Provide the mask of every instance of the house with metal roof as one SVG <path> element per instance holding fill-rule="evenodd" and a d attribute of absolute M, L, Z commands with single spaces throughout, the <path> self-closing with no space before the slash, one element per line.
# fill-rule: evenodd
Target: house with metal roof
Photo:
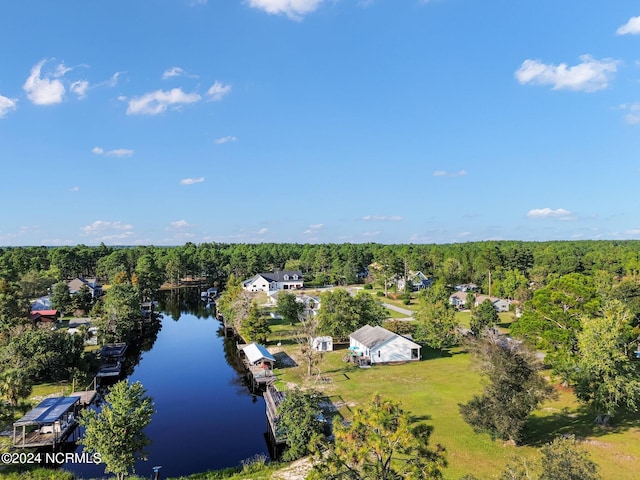
<path fill-rule="evenodd" d="M 415 361 L 421 360 L 421 346 L 406 337 L 390 331 L 380 326 L 373 327 L 369 325 L 365 325 L 350 335 L 350 345 L 349 349 L 353 357 L 361 359 L 371 364 L 380 363 L 389 363 Z"/>

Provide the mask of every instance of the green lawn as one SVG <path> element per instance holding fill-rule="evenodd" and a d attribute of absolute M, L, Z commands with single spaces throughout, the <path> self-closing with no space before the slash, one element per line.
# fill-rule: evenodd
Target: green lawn
<path fill-rule="evenodd" d="M 552 439 L 556 433 L 573 433 L 586 439 L 584 445 L 601 468 L 604 478 L 631 479 L 637 476 L 632 466 L 640 464 L 640 417 L 621 419 L 618 426 L 605 430 L 593 425 L 593 418 L 577 402 L 571 392 L 561 391 L 558 399 L 547 403 L 531 417 L 528 427 L 528 446 L 513 447 L 500 441 L 493 442 L 487 435 L 476 435 L 459 415 L 458 404 L 466 402 L 482 389 L 482 377 L 471 366 L 472 357 L 458 349 L 442 356 L 430 350 L 423 351 L 424 360 L 414 363 L 361 369 L 342 362 L 345 349 L 327 353 L 321 367 L 324 377 L 331 377 L 331 383 L 317 383 L 305 378 L 304 365 L 278 370 L 280 386 L 303 384 L 321 389 L 333 400 L 343 406 L 339 412 L 348 419 L 354 406 L 367 401 L 376 393 L 401 402 L 405 408 L 418 418 L 434 426 L 432 444 L 441 443 L 447 450 L 449 466 L 445 471 L 445 478 L 455 480 L 469 472 L 481 479 L 497 478 L 507 462 L 514 456 L 537 457 L 536 447 Z M 286 352 L 296 359 L 298 346 L 282 344 Z"/>

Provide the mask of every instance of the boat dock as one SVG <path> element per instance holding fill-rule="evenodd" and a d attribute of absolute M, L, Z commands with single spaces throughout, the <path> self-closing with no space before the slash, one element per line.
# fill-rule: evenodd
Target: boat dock
<path fill-rule="evenodd" d="M 263 396 L 265 401 L 267 422 L 269 428 L 270 438 L 276 447 L 279 445 L 286 443 L 286 434 L 279 428 L 278 423 L 279 418 L 278 413 L 278 409 L 285 397 L 284 393 L 279 391 L 274 385 L 268 385 Z"/>
<path fill-rule="evenodd" d="M 275 359 L 264 346 L 253 343 L 248 345 L 244 344 L 237 344 L 238 353 L 242 360 L 246 372 L 245 376 L 251 387 L 251 391 L 265 388 L 274 383 L 277 379 L 272 370 L 275 364 Z"/>
<path fill-rule="evenodd" d="M 51 397 L 44 400 L 19 420 L 13 424 L 13 446 L 19 448 L 54 447 L 67 441 L 75 441 L 76 439 L 69 440 L 77 425 L 76 418 L 81 397 L 77 396 Z"/>

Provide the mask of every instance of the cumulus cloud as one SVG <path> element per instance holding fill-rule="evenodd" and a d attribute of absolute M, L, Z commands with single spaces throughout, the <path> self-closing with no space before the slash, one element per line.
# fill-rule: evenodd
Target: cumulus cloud
<path fill-rule="evenodd" d="M 197 178 L 185 178 L 181 180 L 180 179 L 180 184 L 183 185 L 192 185 L 197 183 L 201 183 L 205 181 L 205 177 L 199 177 Z"/>
<path fill-rule="evenodd" d="M 262 235 L 268 232 L 269 229 L 265 227 L 265 228 L 260 229 L 257 233 L 260 235 Z"/>
<path fill-rule="evenodd" d="M 526 59 L 515 73 L 516 78 L 521 84 L 544 85 L 551 85 L 554 90 L 566 89 L 577 91 L 593 92 L 607 88 L 617 69 L 618 61 L 611 59 L 596 60 L 591 55 L 583 55 L 579 57 L 582 62 L 571 67 L 564 63 L 557 65 L 542 63 L 538 60 Z"/>
<path fill-rule="evenodd" d="M 532 209 L 527 213 L 527 217 L 532 218 L 552 218 L 567 219 L 571 218 L 572 213 L 566 209 L 560 208 L 556 209 L 546 208 L 540 209 Z"/>
<path fill-rule="evenodd" d="M 17 100 L 6 97 L 0 95 L 0 118 L 3 118 L 11 112 L 16 110 L 17 106 L 16 104 Z"/>
<path fill-rule="evenodd" d="M 30 75 L 23 85 L 23 89 L 26 93 L 28 98 L 33 104 L 40 105 L 49 105 L 61 103 L 66 90 L 62 82 L 59 78 L 70 70 L 62 64 L 58 65 L 57 69 L 53 75 L 49 74 L 42 75 L 42 68 L 46 61 L 46 58 L 32 67 Z"/>
<path fill-rule="evenodd" d="M 322 4 L 324 0 L 249 0 L 250 7 L 260 9 L 270 14 L 283 14 L 293 20 L 301 20 L 303 16 L 314 11 Z"/>
<path fill-rule="evenodd" d="M 127 111 L 127 115 L 156 115 L 165 111 L 169 107 L 178 108 L 183 105 L 197 102 L 201 100 L 201 96 L 196 93 L 186 93 L 180 88 L 175 88 L 167 91 L 157 90 L 129 100 Z"/>
<path fill-rule="evenodd" d="M 104 154 L 108 156 L 121 157 L 129 157 L 133 155 L 135 151 L 131 149 L 115 149 L 107 151 L 100 147 L 95 146 L 92 150 L 92 153 L 99 155 L 103 155 Z"/>
<path fill-rule="evenodd" d="M 625 110 L 628 112 L 624 117 L 626 123 L 633 125 L 640 123 L 640 103 L 636 102 L 629 104 L 624 104 L 620 106 L 620 109 Z"/>
<path fill-rule="evenodd" d="M 640 34 L 640 16 L 636 16 L 629 19 L 627 23 L 619 27 L 616 32 L 619 35 L 625 35 L 629 34 L 633 35 Z"/>
<path fill-rule="evenodd" d="M 457 172 L 449 172 L 442 170 L 438 170 L 434 171 L 433 176 L 442 177 L 453 177 L 466 176 L 467 174 L 466 170 L 461 170 Z"/>
<path fill-rule="evenodd" d="M 367 215 L 362 217 L 362 220 L 367 221 L 390 221 L 395 222 L 402 221 L 402 217 L 397 215 L 393 216 L 379 215 Z"/>
<path fill-rule="evenodd" d="M 217 81 L 208 89 L 207 94 L 211 100 L 216 101 L 220 101 L 226 95 L 231 92 L 232 86 L 230 85 L 224 85 L 220 82 Z"/>
<path fill-rule="evenodd" d="M 237 139 L 235 136 L 225 136 L 214 140 L 216 144 L 222 144 L 230 142 L 234 142 L 238 140 Z"/>

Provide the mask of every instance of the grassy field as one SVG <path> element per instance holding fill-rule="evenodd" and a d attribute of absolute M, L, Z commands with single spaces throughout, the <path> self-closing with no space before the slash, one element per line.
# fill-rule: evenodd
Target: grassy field
<path fill-rule="evenodd" d="M 320 389 L 341 407 L 339 412 L 346 418 L 350 417 L 355 406 L 366 402 L 376 393 L 401 402 L 417 419 L 434 426 L 432 444 L 440 443 L 447 449 L 449 465 L 445 472 L 445 479 L 458 479 L 469 472 L 481 479 L 497 478 L 507 462 L 516 457 L 537 458 L 536 448 L 562 433 L 573 433 L 584 440 L 584 446 L 599 465 L 604 478 L 631 479 L 637 476 L 633 467 L 640 464 L 640 416 L 619 419 L 613 428 L 603 429 L 593 424 L 593 416 L 578 404 L 571 391 L 559 390 L 558 399 L 549 402 L 533 415 L 527 427 L 527 440 L 524 446 L 515 447 L 499 441 L 494 442 L 486 435 L 477 435 L 462 419 L 457 408 L 482 390 L 481 373 L 473 369 L 471 356 L 457 348 L 442 356 L 430 350 L 423 350 L 423 360 L 415 363 L 361 369 L 343 362 L 344 349 L 327 353 L 321 365 L 322 375 L 330 379 L 330 384 L 305 378 L 305 365 L 277 370 L 280 386 L 305 385 Z M 299 347 L 286 340 L 287 332 L 292 326 L 274 325 L 275 338 L 282 342 L 281 348 L 296 361 Z M 507 322 L 511 316 L 502 318 Z"/>

